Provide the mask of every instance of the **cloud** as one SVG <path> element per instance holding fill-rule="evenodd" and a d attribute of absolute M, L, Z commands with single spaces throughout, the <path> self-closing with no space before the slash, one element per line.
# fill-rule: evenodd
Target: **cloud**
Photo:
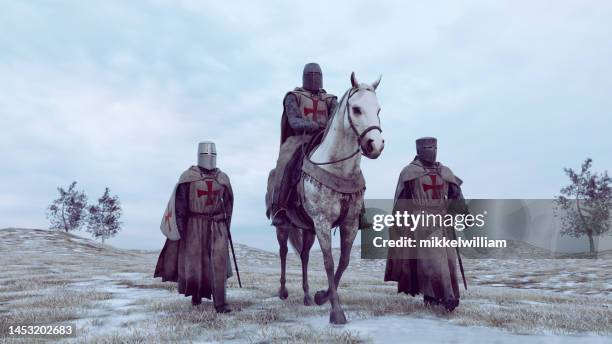
<path fill-rule="evenodd" d="M 236 194 L 235 237 L 270 249 L 277 245 L 265 218 L 263 200 L 268 172 L 274 165 L 278 151 L 279 122 L 283 94 L 300 83 L 303 63 L 317 61 L 323 66 L 327 91 L 341 95 L 349 85 L 349 73 L 354 70 L 361 81 L 372 81 L 383 73 L 379 94 L 385 151 L 377 161 L 363 160 L 362 166 L 367 180 L 367 198 L 383 198 L 392 196 L 398 172 L 414 155 L 414 138 L 431 134 L 440 138 L 440 158 L 464 180 L 466 197 L 501 198 L 551 197 L 565 182 L 562 166 L 577 166 L 586 155 L 594 158 L 596 169 L 607 169 L 611 164 L 609 139 L 612 73 L 607 57 L 612 55 L 610 15 L 612 8 L 607 2 L 513 2 L 511 6 L 480 1 L 376 4 L 367 1 L 326 3 L 158 1 L 135 3 L 103 2 L 6 3 L 0 13 L 0 75 L 4 83 L 0 84 L 0 160 L 4 162 L 0 174 L 0 226 L 45 226 L 44 209 L 55 195 L 55 187 L 77 180 L 93 200 L 108 186 L 121 197 L 124 207 L 125 232 L 111 242 L 125 247 L 158 248 L 162 239 L 158 229 L 162 209 L 180 172 L 195 162 L 196 143 L 209 138 L 217 142 L 220 166 L 230 175 Z"/>

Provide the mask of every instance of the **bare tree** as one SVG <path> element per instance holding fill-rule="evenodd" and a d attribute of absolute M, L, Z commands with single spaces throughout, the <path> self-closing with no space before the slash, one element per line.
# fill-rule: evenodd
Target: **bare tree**
<path fill-rule="evenodd" d="M 76 180 L 70 184 L 68 190 L 64 190 L 61 186 L 57 188 L 60 195 L 59 198 L 55 199 L 47 209 L 47 213 L 46 215 L 50 222 L 50 229 L 54 229 L 63 230 L 67 232 L 74 230 L 78 230 L 82 225 L 85 219 L 85 208 L 87 204 L 87 198 L 84 192 L 76 190 Z"/>
<path fill-rule="evenodd" d="M 94 238 L 100 238 L 103 243 L 107 239 L 116 235 L 121 229 L 122 222 L 118 221 L 122 215 L 122 211 L 118 196 L 110 196 L 110 192 L 109 188 L 106 188 L 104 193 L 98 200 L 98 204 L 89 206 L 88 209 L 88 220 L 87 231 L 91 233 Z"/>
<path fill-rule="evenodd" d="M 564 171 L 571 181 L 570 185 L 564 187 L 560 190 L 561 194 L 554 200 L 561 212 L 560 220 L 563 228 L 561 234 L 576 237 L 587 236 L 589 241 L 589 247 L 591 254 L 596 252 L 594 241 L 594 237 L 599 236 L 609 231 L 610 227 L 610 212 L 612 204 L 612 190 L 610 186 L 610 178 L 606 170 L 603 173 L 591 172 L 592 159 L 587 158 L 582 165 L 579 173 L 570 168 L 564 168 Z"/>

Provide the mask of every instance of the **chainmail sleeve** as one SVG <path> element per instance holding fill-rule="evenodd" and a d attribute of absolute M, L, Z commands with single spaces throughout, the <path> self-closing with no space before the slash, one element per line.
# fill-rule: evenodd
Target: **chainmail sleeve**
<path fill-rule="evenodd" d="M 305 133 L 309 134 L 319 129 L 318 124 L 312 120 L 306 117 L 302 116 L 299 107 L 296 96 L 290 94 L 290 95 L 286 97 L 284 101 L 284 105 L 288 120 L 289 124 L 294 131 L 295 132 L 300 134 Z"/>
<path fill-rule="evenodd" d="M 223 196 L 224 204 L 225 210 L 224 208 L 228 228 L 231 224 L 231 222 L 233 211 L 233 205 L 234 201 L 233 196 L 233 192 L 230 184 L 228 184 L 228 186 L 223 188 Z"/>
<path fill-rule="evenodd" d="M 414 185 L 414 181 L 410 180 L 405 182 L 404 183 L 402 192 L 399 194 L 398 199 L 400 199 L 409 200 L 413 198 L 412 192 Z"/>
<path fill-rule="evenodd" d="M 454 214 L 468 214 L 469 210 L 466 202 L 462 194 L 461 187 L 453 183 L 449 183 L 448 195 L 448 199 L 453 200 L 449 206 L 449 213 Z"/>
<path fill-rule="evenodd" d="M 183 237 L 183 233 L 186 233 L 186 229 L 188 220 L 189 212 L 189 183 L 183 183 L 178 185 L 175 196 L 175 207 L 176 221 L 179 232 Z"/>

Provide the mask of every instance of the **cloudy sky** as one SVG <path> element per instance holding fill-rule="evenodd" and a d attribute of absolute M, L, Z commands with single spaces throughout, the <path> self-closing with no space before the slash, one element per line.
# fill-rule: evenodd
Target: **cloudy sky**
<path fill-rule="evenodd" d="M 386 148 L 379 160 L 362 160 L 369 198 L 392 198 L 398 173 L 414 156 L 414 140 L 422 135 L 439 137 L 439 158 L 464 180 L 464 195 L 471 198 L 552 198 L 566 182 L 562 167 L 577 167 L 586 156 L 593 158 L 596 171 L 612 167 L 612 65 L 612 3 L 605 1 L 472 1 L 375 3 L 371 1 L 307 2 L 140 1 L 136 2 L 92 1 L 6 1 L 0 7 L 0 226 L 46 228 L 45 208 L 56 195 L 56 186 L 66 186 L 75 179 L 94 201 L 107 186 L 121 198 L 124 210 L 124 231 L 110 242 L 121 247 L 157 249 L 164 243 L 158 226 L 166 203 L 179 173 L 195 162 L 197 142 L 208 139 L 217 142 L 219 166 L 231 176 L 236 200 L 233 234 L 236 241 L 274 250 L 277 242 L 264 214 L 265 182 L 277 156 L 282 96 L 300 83 L 303 64 L 316 60 L 323 67 L 325 89 L 339 95 L 348 88 L 351 70 L 364 82 L 383 76 L 378 92 Z"/>

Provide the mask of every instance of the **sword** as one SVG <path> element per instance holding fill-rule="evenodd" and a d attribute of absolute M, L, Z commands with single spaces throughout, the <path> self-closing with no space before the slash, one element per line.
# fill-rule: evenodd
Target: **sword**
<path fill-rule="evenodd" d="M 225 222 L 227 229 L 228 237 L 232 254 L 235 269 L 240 289 L 241 287 L 242 289 L 241 281 L 237 264 L 233 243 L 229 224 L 227 220 L 227 216 L 223 197 L 221 195 L 221 201 L 222 203 Z"/>

